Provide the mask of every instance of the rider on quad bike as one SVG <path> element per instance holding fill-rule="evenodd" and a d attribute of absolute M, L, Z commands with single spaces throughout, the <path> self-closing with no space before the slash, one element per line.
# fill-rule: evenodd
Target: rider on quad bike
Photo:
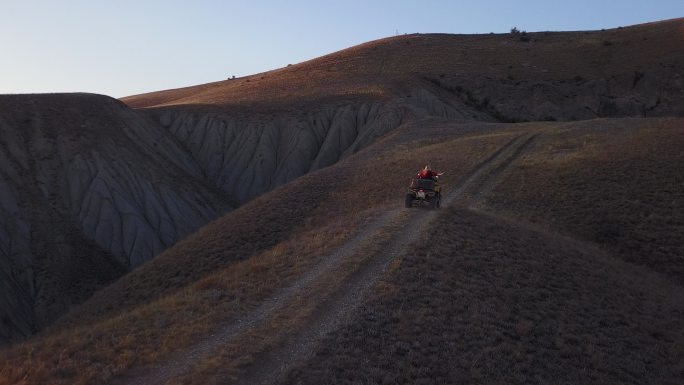
<path fill-rule="evenodd" d="M 441 190 L 437 182 L 438 177 L 442 175 L 443 173 L 434 172 L 429 165 L 426 165 L 412 181 L 405 199 L 405 207 L 409 208 L 415 205 L 428 205 L 433 208 L 437 208 L 440 206 L 441 196 Z"/>
<path fill-rule="evenodd" d="M 416 179 L 431 179 L 435 181 L 436 181 L 438 177 L 444 174 L 443 172 L 439 173 L 432 171 L 430 165 L 426 165 L 417 175 Z"/>

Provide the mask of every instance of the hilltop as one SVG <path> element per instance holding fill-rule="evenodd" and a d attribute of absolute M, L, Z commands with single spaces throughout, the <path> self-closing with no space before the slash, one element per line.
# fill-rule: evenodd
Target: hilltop
<path fill-rule="evenodd" d="M 677 112 L 682 99 L 680 67 L 684 56 L 681 52 L 681 18 L 662 22 L 601 31 L 559 32 L 540 32 L 520 34 L 462 35 L 434 34 L 412 34 L 377 40 L 305 62 L 255 75 L 196 86 L 125 97 L 122 101 L 135 108 L 194 107 L 203 106 L 234 111 L 246 110 L 285 111 L 301 106 L 318 107 L 322 104 L 431 97 L 442 100 L 450 112 L 469 118 L 467 106 L 495 118 L 500 115 L 513 120 L 573 120 L 606 116 L 669 115 Z M 544 106 L 533 105 L 544 100 Z"/>

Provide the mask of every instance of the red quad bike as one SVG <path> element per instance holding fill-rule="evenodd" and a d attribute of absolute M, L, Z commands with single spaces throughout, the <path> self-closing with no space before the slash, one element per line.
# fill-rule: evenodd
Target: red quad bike
<path fill-rule="evenodd" d="M 416 206 L 428 206 L 431 208 L 439 208 L 441 199 L 441 190 L 436 180 L 430 179 L 413 179 L 406 195 L 405 202 L 405 207 L 410 208 Z"/>

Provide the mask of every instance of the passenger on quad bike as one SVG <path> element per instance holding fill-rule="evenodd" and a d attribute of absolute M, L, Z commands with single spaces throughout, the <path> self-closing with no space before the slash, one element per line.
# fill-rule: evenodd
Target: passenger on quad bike
<path fill-rule="evenodd" d="M 426 165 L 417 175 L 416 179 L 431 179 L 436 181 L 439 176 L 443 175 L 443 173 L 439 173 L 432 171 L 430 165 Z"/>

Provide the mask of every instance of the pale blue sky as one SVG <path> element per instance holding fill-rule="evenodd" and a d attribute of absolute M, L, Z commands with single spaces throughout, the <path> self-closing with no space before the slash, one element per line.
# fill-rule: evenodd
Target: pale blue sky
<path fill-rule="evenodd" d="M 393 1 L 359 1 L 293 0 L 289 1 L 145 0 L 0 0 L 0 93 L 53 92 L 83 91 L 105 94 L 116 97 L 221 80 L 231 75 L 241 76 L 260 72 L 303 61 L 371 40 L 393 35 L 416 32 L 473 33 L 506 32 L 513 26 L 530 31 L 602 29 L 684 16 L 684 0 L 584 0 L 562 1 L 543 0 Z"/>

